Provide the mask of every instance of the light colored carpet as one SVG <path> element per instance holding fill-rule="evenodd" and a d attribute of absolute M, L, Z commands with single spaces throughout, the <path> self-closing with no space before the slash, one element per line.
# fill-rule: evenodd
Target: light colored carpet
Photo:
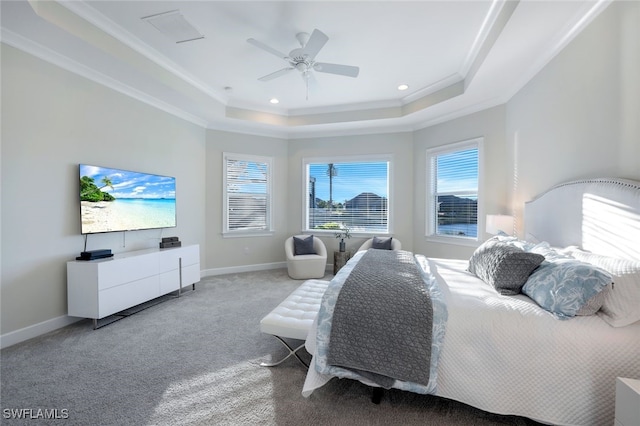
<path fill-rule="evenodd" d="M 294 357 L 273 368 L 259 367 L 259 362 L 273 355 L 278 359 L 287 351 L 274 337 L 259 333 L 259 320 L 276 306 L 302 282 L 289 279 L 283 269 L 203 278 L 193 292 L 189 291 L 97 330 L 93 330 L 91 320 L 84 320 L 59 330 L 0 351 L 1 377 L 0 424 L 131 425 L 387 425 L 395 424 L 448 425 L 536 425 L 531 420 L 509 416 L 497 416 L 446 399 L 392 390 L 386 392 L 380 405 L 370 403 L 371 389 L 355 381 L 335 379 L 306 400 L 300 394 L 306 370 Z M 21 413 L 36 416 L 46 410 L 68 418 L 56 420 L 29 420 L 10 418 L 9 410 L 23 410 Z"/>

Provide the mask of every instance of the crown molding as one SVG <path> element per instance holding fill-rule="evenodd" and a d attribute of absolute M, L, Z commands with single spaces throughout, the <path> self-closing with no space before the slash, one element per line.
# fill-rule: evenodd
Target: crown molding
<path fill-rule="evenodd" d="M 589 2 L 585 4 L 585 11 L 577 16 L 575 21 L 569 24 L 562 30 L 557 33 L 551 48 L 547 51 L 545 55 L 539 58 L 535 65 L 529 68 L 527 72 L 522 74 L 519 80 L 512 86 L 510 91 L 506 96 L 507 100 L 511 99 L 518 92 L 558 54 L 603 11 L 616 0 L 597 0 L 591 7 Z"/>
<path fill-rule="evenodd" d="M 467 76 L 476 59 L 479 55 L 482 48 L 485 44 L 489 35 L 492 31 L 500 14 L 504 7 L 506 0 L 494 0 L 469 51 L 463 63 L 459 72 L 462 77 Z M 519 0 L 517 0 L 512 2 L 517 5 Z"/>
<path fill-rule="evenodd" d="M 275 112 L 266 108 L 230 105 L 228 99 L 210 88 L 99 13 L 84 1 L 72 2 L 59 2 L 68 12 L 75 14 L 175 76 L 207 96 L 220 102 L 226 114 L 220 117 L 207 117 L 185 111 L 54 51 L 5 28 L 0 33 L 1 42 L 25 52 L 73 73 L 201 127 L 208 129 L 279 138 L 298 138 L 415 131 L 507 102 L 560 52 L 614 0 L 601 0 L 586 3 L 573 21 L 556 34 L 549 50 L 502 96 L 439 115 L 433 110 L 426 114 L 427 109 L 439 103 L 464 94 L 475 73 L 474 68 L 479 67 L 501 32 L 519 1 L 495 0 L 459 72 L 446 77 L 442 80 L 400 99 Z"/>
<path fill-rule="evenodd" d="M 226 104 L 229 100 L 228 97 L 215 90 L 157 51 L 97 11 L 85 1 L 62 1 L 58 3 L 78 16 L 87 21 L 97 28 L 113 37 L 122 43 L 176 76 L 222 104 Z"/>
<path fill-rule="evenodd" d="M 6 44 L 56 66 L 125 95 L 187 121 L 202 127 L 207 127 L 207 121 L 172 105 L 160 100 L 108 76 L 75 61 L 33 41 L 2 27 L 0 35 L 2 43 Z"/>

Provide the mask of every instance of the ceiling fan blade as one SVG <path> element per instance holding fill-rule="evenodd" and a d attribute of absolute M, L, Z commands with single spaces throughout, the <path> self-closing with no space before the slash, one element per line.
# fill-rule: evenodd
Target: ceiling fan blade
<path fill-rule="evenodd" d="M 274 55 L 278 57 L 286 60 L 288 59 L 288 55 L 281 52 L 259 41 L 252 38 L 250 38 L 246 41 L 253 45 Z"/>
<path fill-rule="evenodd" d="M 315 63 L 314 68 L 315 71 L 340 75 L 352 77 L 357 77 L 359 73 L 359 67 L 345 65 L 326 63 Z"/>
<path fill-rule="evenodd" d="M 320 30 L 314 29 L 309 39 L 306 44 L 303 48 L 303 50 L 308 56 L 312 61 L 328 40 L 328 37 L 322 32 Z"/>
<path fill-rule="evenodd" d="M 268 81 L 274 79 L 283 75 L 294 69 L 293 67 L 287 67 L 270 74 L 264 76 L 259 78 L 258 80 L 263 81 Z"/>

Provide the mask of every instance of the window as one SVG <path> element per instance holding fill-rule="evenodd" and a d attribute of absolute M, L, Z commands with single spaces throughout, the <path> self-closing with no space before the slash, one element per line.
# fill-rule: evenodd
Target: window
<path fill-rule="evenodd" d="M 390 233 L 389 192 L 390 161 L 388 157 L 367 157 L 343 158 L 305 160 L 305 198 L 306 202 L 305 217 L 305 229 L 309 231 L 338 229 L 348 227 L 353 233 L 386 234 Z"/>
<path fill-rule="evenodd" d="M 475 139 L 443 147 L 427 150 L 427 187 L 429 192 L 427 198 L 427 224 L 426 228 L 428 237 L 446 238 L 452 241 L 478 241 L 478 217 L 480 168 L 482 148 L 482 139 Z"/>
<path fill-rule="evenodd" d="M 225 153 L 223 157 L 223 170 L 224 213 L 223 234 L 232 235 L 243 235 L 268 232 L 272 231 L 271 218 L 271 176 L 272 162 L 271 158 Z"/>

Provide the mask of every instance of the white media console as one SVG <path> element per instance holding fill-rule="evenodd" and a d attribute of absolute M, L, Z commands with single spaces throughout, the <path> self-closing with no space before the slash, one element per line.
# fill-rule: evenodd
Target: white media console
<path fill-rule="evenodd" d="M 186 245 L 188 246 L 162 249 L 149 249 L 116 254 L 110 258 L 92 260 L 88 261 L 80 260 L 67 262 L 67 285 L 68 315 L 93 319 L 95 329 L 98 320 L 175 291 L 179 291 L 190 284 L 195 288 L 195 283 L 200 281 L 200 260 L 199 245 Z"/>

